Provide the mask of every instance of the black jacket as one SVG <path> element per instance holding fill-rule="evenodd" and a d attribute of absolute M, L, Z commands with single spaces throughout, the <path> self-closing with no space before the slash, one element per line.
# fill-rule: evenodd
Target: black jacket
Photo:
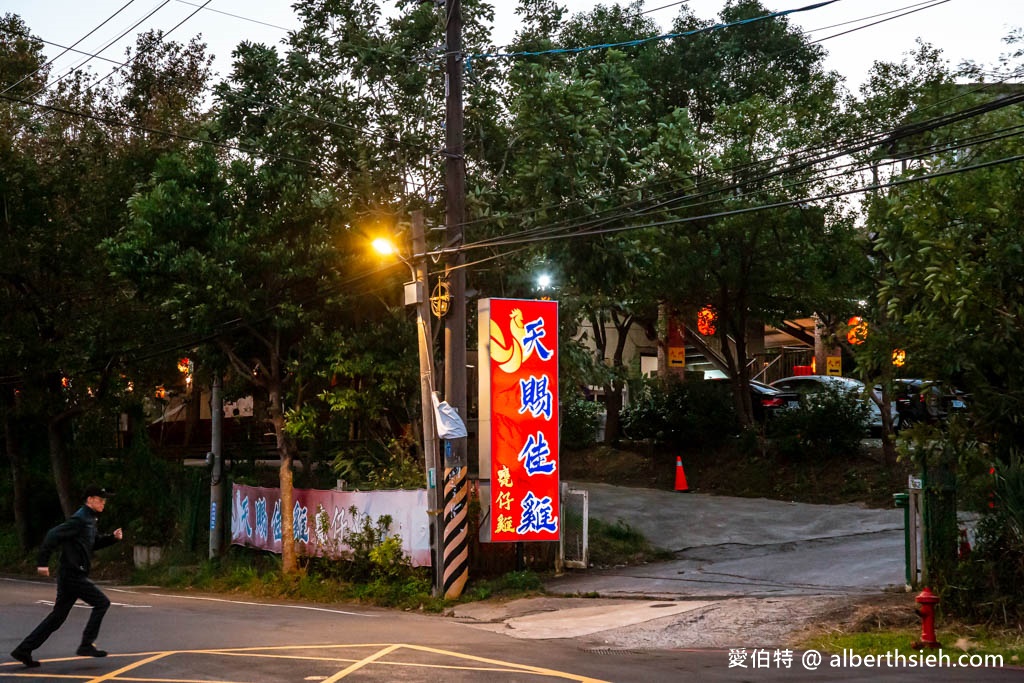
<path fill-rule="evenodd" d="M 41 567 L 48 566 L 50 556 L 57 547 L 61 548 L 60 571 L 61 575 L 70 576 L 88 576 L 91 566 L 92 555 L 94 551 L 111 545 L 118 540 L 111 534 L 98 534 L 98 514 L 87 506 L 83 506 L 67 520 L 48 531 L 40 548 L 37 559 L 37 566 Z"/>

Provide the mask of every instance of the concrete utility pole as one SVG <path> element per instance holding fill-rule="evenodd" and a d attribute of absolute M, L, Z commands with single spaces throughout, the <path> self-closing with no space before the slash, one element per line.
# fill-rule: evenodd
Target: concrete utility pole
<path fill-rule="evenodd" d="M 464 242 L 463 226 L 465 219 L 465 176 L 463 94 L 463 68 L 461 0 L 445 0 L 446 28 L 446 227 L 447 247 L 457 250 L 446 258 L 446 276 L 452 301 L 445 322 L 445 384 L 444 399 L 457 410 L 463 421 L 468 423 L 466 361 L 466 320 L 467 310 L 464 254 L 458 250 Z M 447 443 L 444 466 L 445 577 L 443 587 L 445 597 L 454 598 L 460 595 L 468 577 L 468 554 L 466 514 L 467 439 L 455 439 Z"/>
<path fill-rule="evenodd" d="M 223 471 L 222 442 L 223 408 L 222 385 L 222 379 L 219 372 L 214 376 L 211 387 L 210 407 L 211 411 L 211 456 L 210 517 L 209 557 L 213 559 L 222 555 L 222 545 L 224 524 L 223 493 L 222 477 Z"/>
<path fill-rule="evenodd" d="M 434 388 L 433 349 L 425 235 L 423 215 L 421 211 L 413 211 L 411 224 L 412 250 L 411 261 L 414 272 L 413 296 L 406 294 L 406 305 L 416 302 L 421 395 L 421 414 L 423 426 L 423 443 L 428 493 L 428 516 L 431 528 L 431 542 L 434 547 L 433 565 L 435 578 L 434 582 L 436 593 L 443 596 L 443 504 L 438 444 L 432 400 Z"/>

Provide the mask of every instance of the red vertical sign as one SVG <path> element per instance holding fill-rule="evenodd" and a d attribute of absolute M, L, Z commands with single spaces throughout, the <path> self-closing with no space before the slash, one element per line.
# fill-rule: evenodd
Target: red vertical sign
<path fill-rule="evenodd" d="M 551 541 L 560 539 L 559 506 L 558 317 L 557 301 L 490 299 L 489 345 L 491 468 L 491 541 Z"/>

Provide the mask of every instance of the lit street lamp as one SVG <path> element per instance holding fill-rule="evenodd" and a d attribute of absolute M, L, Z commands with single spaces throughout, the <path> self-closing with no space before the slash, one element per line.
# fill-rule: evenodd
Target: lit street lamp
<path fill-rule="evenodd" d="M 394 255 L 409 267 L 413 281 L 405 284 L 405 306 L 416 304 L 421 395 L 421 408 L 423 428 L 423 443 L 428 494 L 428 517 L 430 524 L 433 549 L 434 588 L 437 595 L 443 591 L 443 559 L 444 555 L 443 503 L 441 488 L 438 483 L 441 473 L 439 465 L 439 450 L 433 411 L 434 374 L 433 369 L 433 350 L 429 299 L 426 294 L 428 290 L 428 278 L 423 213 L 415 210 L 412 214 L 412 255 L 407 260 L 390 241 L 382 238 L 375 239 L 372 244 L 375 250 L 384 255 Z"/>

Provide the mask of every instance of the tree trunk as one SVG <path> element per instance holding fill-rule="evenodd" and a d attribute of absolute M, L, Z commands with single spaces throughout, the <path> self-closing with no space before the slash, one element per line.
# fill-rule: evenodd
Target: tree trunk
<path fill-rule="evenodd" d="M 274 429 L 277 448 L 280 457 L 279 482 L 281 493 L 282 517 L 282 570 L 285 575 L 297 572 L 297 563 L 295 543 L 293 504 L 293 448 L 285 432 L 285 421 L 282 395 L 280 358 L 276 352 L 278 344 L 276 344 L 270 360 L 269 396 L 270 406 L 270 418 Z"/>
<path fill-rule="evenodd" d="M 612 358 L 612 366 L 615 373 L 610 383 L 605 385 L 607 418 L 605 429 L 605 444 L 615 444 L 621 436 L 621 412 L 624 403 L 623 396 L 624 382 L 622 378 L 624 349 L 633 320 L 633 316 L 627 316 L 621 320 L 614 313 L 612 317 L 615 324 L 617 335 L 616 343 Z"/>
<path fill-rule="evenodd" d="M 65 517 L 70 517 L 77 508 L 76 499 L 72 492 L 72 481 L 70 464 L 67 456 L 64 429 L 70 419 L 82 411 L 78 407 L 63 412 L 49 419 L 48 424 L 48 432 L 49 452 L 56 490 Z"/>
<path fill-rule="evenodd" d="M 25 480 L 24 465 L 20 447 L 20 441 L 15 431 L 14 421 L 9 412 L 4 410 L 4 429 L 5 451 L 10 463 L 13 494 L 13 512 L 16 532 L 20 549 L 24 551 L 28 549 L 29 541 L 29 515 L 27 491 L 27 481 Z"/>

